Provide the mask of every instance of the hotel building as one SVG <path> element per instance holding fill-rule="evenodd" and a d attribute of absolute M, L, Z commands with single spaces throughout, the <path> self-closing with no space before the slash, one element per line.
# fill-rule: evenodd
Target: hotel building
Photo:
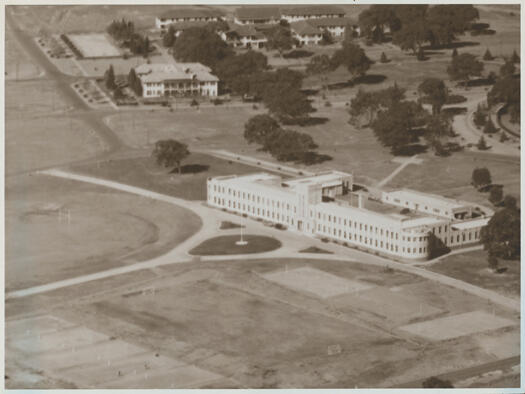
<path fill-rule="evenodd" d="M 215 76 L 211 74 L 211 69 L 199 63 L 176 63 L 172 64 L 143 64 L 135 68 L 135 72 L 140 79 L 142 84 L 144 98 L 169 97 L 180 97 L 197 95 L 214 97 L 218 95 L 218 85 L 219 79 Z"/>
<path fill-rule="evenodd" d="M 207 201 L 209 205 L 246 216 L 271 222 L 308 235 L 337 241 L 354 247 L 400 259 L 421 260 L 428 258 L 428 233 L 432 233 L 451 249 L 480 243 L 480 231 L 490 219 L 481 212 L 473 214 L 472 206 L 457 201 L 406 190 L 378 193 L 362 191 L 353 192 L 353 175 L 336 171 L 330 171 L 312 176 L 288 179 L 266 173 L 258 173 L 241 176 L 223 176 L 207 179 Z"/>

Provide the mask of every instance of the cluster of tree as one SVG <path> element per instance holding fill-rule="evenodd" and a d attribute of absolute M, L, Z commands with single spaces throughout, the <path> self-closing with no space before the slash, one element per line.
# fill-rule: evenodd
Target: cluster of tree
<path fill-rule="evenodd" d="M 487 225 L 481 231 L 481 241 L 486 249 L 489 253 L 489 259 L 499 258 L 508 259 L 513 259 L 520 256 L 520 210 L 517 206 L 516 199 L 511 196 L 506 196 L 503 202 L 504 208 L 497 211 L 489 221 Z"/>
<path fill-rule="evenodd" d="M 233 50 L 222 39 L 216 32 L 209 28 L 203 27 L 195 27 L 184 30 L 174 42 L 173 47 L 174 56 L 177 61 L 186 62 L 198 62 L 210 67 L 213 69 L 221 60 L 233 55 Z"/>
<path fill-rule="evenodd" d="M 436 388 L 454 388 L 454 387 L 450 381 L 438 378 L 439 377 L 431 377 L 424 380 L 422 384 L 423 388 L 431 388 L 429 389 Z"/>
<path fill-rule="evenodd" d="M 372 64 L 372 61 L 367 56 L 362 48 L 356 43 L 351 40 L 343 40 L 341 49 L 335 51 L 330 60 L 332 70 L 344 65 L 354 78 L 365 75 Z"/>
<path fill-rule="evenodd" d="M 471 184 L 479 190 L 480 190 L 490 185 L 491 185 L 492 181 L 490 171 L 485 167 L 481 167 L 483 168 L 475 168 L 472 173 L 471 180 Z"/>
<path fill-rule="evenodd" d="M 190 153 L 186 144 L 180 142 L 173 139 L 166 140 L 160 140 L 156 142 L 153 150 L 152 155 L 155 159 L 158 165 L 172 168 L 176 166 L 180 175 L 181 171 L 181 163 Z"/>
<path fill-rule="evenodd" d="M 419 136 L 423 135 L 428 144 L 432 147 L 437 154 L 448 154 L 448 150 L 444 147 L 442 142 L 444 138 L 453 135 L 449 117 L 441 113 L 441 108 L 446 101 L 447 90 L 442 80 L 427 79 L 420 85 L 419 90 L 425 100 L 432 104 L 432 114 L 428 113 L 419 102 L 405 100 L 405 89 L 399 87 L 395 84 L 388 88 L 372 92 L 366 92 L 360 89 L 356 95 L 351 101 L 349 112 L 351 116 L 350 121 L 355 122 L 364 117 L 380 142 L 391 149 L 392 153 L 399 154 L 412 144 L 419 140 Z"/>
<path fill-rule="evenodd" d="M 500 69 L 500 74 L 493 86 L 487 95 L 487 100 L 489 107 L 490 107 L 498 103 L 504 103 L 509 114 L 511 122 L 519 123 L 520 119 L 520 75 L 515 76 L 516 67 L 515 66 L 515 62 L 519 61 L 519 58 L 510 57 Z"/>
<path fill-rule="evenodd" d="M 479 18 L 478 10 L 472 5 L 455 4 L 430 6 L 422 4 L 390 5 L 384 4 L 380 5 L 374 5 L 359 14 L 359 22 L 361 33 L 373 42 L 383 42 L 386 38 L 386 29 L 390 31 L 393 43 L 404 50 L 412 50 L 415 54 L 427 41 L 431 46 L 446 45 L 456 40 L 458 36 L 465 33 L 471 26 L 471 22 Z"/>
<path fill-rule="evenodd" d="M 246 52 L 238 55 L 228 56 L 217 63 L 214 69 L 215 74 L 218 76 L 222 84 L 226 85 L 232 91 L 239 94 L 248 94 L 250 91 L 250 81 L 254 75 L 267 70 L 268 66 L 267 58 L 263 53 L 250 50 Z"/>
<path fill-rule="evenodd" d="M 134 23 L 130 21 L 126 21 L 124 18 L 120 21 L 114 20 L 110 24 L 106 29 L 107 33 L 111 35 L 114 39 L 120 41 L 124 41 L 130 39 L 135 33 Z"/>
<path fill-rule="evenodd" d="M 268 49 L 273 50 L 277 50 L 282 58 L 283 51 L 292 49 L 294 44 L 297 44 L 296 40 L 293 37 L 290 29 L 288 25 L 286 24 L 279 23 L 272 28 L 267 30 L 266 29 L 264 33 L 267 40 L 266 45 Z"/>
<path fill-rule="evenodd" d="M 115 40 L 122 42 L 125 47 L 128 47 L 133 54 L 148 55 L 151 50 L 151 47 L 149 39 L 147 35 L 142 35 L 135 32 L 135 28 L 133 22 L 123 19 L 120 21 L 113 20 L 106 30 Z"/>
<path fill-rule="evenodd" d="M 261 146 L 261 150 L 269 153 L 279 161 L 293 161 L 308 164 L 313 164 L 319 156 L 315 151 L 318 147 L 310 135 L 293 130 L 283 129 L 275 119 L 268 115 L 257 115 L 249 119 L 245 125 L 244 132 L 244 137 L 248 143 L 255 143 Z"/>
<path fill-rule="evenodd" d="M 128 76 L 128 86 L 134 91 L 137 96 L 141 97 L 143 92 L 143 89 L 142 84 L 140 79 L 137 75 L 134 68 L 131 68 L 129 73 Z"/>

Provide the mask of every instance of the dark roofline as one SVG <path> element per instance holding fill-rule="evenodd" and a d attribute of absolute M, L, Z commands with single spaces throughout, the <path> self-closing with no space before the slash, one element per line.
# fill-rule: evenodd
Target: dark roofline
<path fill-rule="evenodd" d="M 220 10 L 212 8 L 189 8 L 174 8 L 170 10 L 166 11 L 158 16 L 158 18 L 170 19 L 175 18 L 180 18 L 203 17 L 224 17 L 224 13 Z"/>
<path fill-rule="evenodd" d="M 310 15 L 336 14 L 338 15 L 342 14 L 344 15 L 347 13 L 339 7 L 332 5 L 314 5 L 310 6 L 308 5 L 304 5 L 300 6 L 286 8 L 281 11 L 281 15 L 291 15 L 295 16 Z"/>

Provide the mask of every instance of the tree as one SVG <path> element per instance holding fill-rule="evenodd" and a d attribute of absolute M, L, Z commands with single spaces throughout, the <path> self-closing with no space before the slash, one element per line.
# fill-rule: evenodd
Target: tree
<path fill-rule="evenodd" d="M 428 258 L 433 259 L 448 253 L 450 252 L 450 248 L 447 247 L 444 242 L 433 233 L 429 231 L 428 236 Z"/>
<path fill-rule="evenodd" d="M 186 144 L 180 142 L 172 139 L 166 140 L 160 140 L 155 143 L 155 146 L 152 154 L 156 161 L 158 165 L 162 165 L 165 167 L 172 167 L 176 165 L 179 175 L 181 172 L 181 163 L 190 153 Z"/>
<path fill-rule="evenodd" d="M 495 185 L 491 187 L 489 196 L 489 200 L 492 204 L 496 205 L 502 202 L 503 196 L 503 187 Z"/>
<path fill-rule="evenodd" d="M 487 48 L 486 52 L 484 53 L 483 60 L 488 61 L 490 61 L 494 59 L 494 58 L 489 49 Z"/>
<path fill-rule="evenodd" d="M 513 62 L 509 59 L 507 59 L 504 64 L 500 67 L 500 76 L 504 78 L 508 76 L 513 76 L 516 70 L 516 68 Z"/>
<path fill-rule="evenodd" d="M 381 53 L 380 62 L 383 63 L 387 63 L 391 60 L 389 60 L 384 52 Z"/>
<path fill-rule="evenodd" d="M 232 89 L 235 93 L 242 94 L 247 94 L 249 90 L 249 79 L 254 74 L 266 70 L 268 66 L 268 61 L 266 56 L 258 51 L 249 50 L 243 54 L 227 57 L 217 63 L 214 70 L 220 81 Z"/>
<path fill-rule="evenodd" d="M 373 40 L 375 42 L 382 42 L 384 39 L 384 31 L 386 27 L 389 27 L 391 31 L 396 29 L 400 23 L 398 18 L 397 18 L 394 5 L 383 5 L 376 4 L 371 6 L 359 14 L 358 21 L 361 31 L 361 35 Z"/>
<path fill-rule="evenodd" d="M 483 127 L 485 125 L 487 118 L 486 109 L 479 103 L 476 110 L 473 114 L 473 121 L 475 125 L 479 128 Z"/>
<path fill-rule="evenodd" d="M 105 73 L 104 76 L 105 84 L 106 88 L 112 90 L 116 88 L 115 80 L 115 76 L 114 72 L 113 67 L 111 64 L 108 69 Z"/>
<path fill-rule="evenodd" d="M 420 51 L 424 42 L 428 41 L 429 33 L 427 25 L 426 16 L 428 8 L 428 5 L 418 4 L 412 5 L 402 5 L 396 6 L 396 14 L 400 18 L 401 28 L 393 33 L 392 42 L 403 50 L 412 50 L 416 54 L 419 48 Z"/>
<path fill-rule="evenodd" d="M 459 4 L 452 4 L 448 5 L 436 5 L 429 8 L 427 15 L 427 25 L 430 32 L 429 39 L 431 46 L 446 45 L 451 43 L 456 40 L 458 35 L 464 34 L 474 20 L 479 19 L 479 12 L 473 5 Z"/>
<path fill-rule="evenodd" d="M 520 63 L 520 58 L 516 51 L 517 50 L 514 50 L 512 55 L 510 59 L 511 62 L 514 63 Z"/>
<path fill-rule="evenodd" d="M 288 27 L 279 24 L 274 27 L 266 31 L 267 43 L 267 49 L 274 49 L 278 51 L 281 57 L 283 51 L 291 49 L 293 45 L 294 41 L 292 36 L 291 31 Z"/>
<path fill-rule="evenodd" d="M 263 150 L 267 151 L 279 161 L 302 161 L 307 153 L 317 148 L 318 147 L 310 135 L 292 130 L 278 129 L 267 139 L 267 143 L 263 146 Z"/>
<path fill-rule="evenodd" d="M 380 103 L 377 99 L 377 95 L 372 92 L 366 92 L 360 88 L 355 96 L 351 99 L 350 104 L 349 113 L 351 117 L 351 122 L 355 122 L 362 116 L 367 115 L 367 123 L 365 124 L 370 124 L 375 118 L 377 111 L 380 107 Z"/>
<path fill-rule="evenodd" d="M 366 55 L 364 50 L 359 45 L 352 42 L 343 42 L 342 48 L 336 51 L 331 57 L 332 68 L 335 69 L 341 65 L 345 66 L 354 78 L 359 76 L 363 76 L 370 67 L 372 62 Z"/>
<path fill-rule="evenodd" d="M 176 39 L 175 34 L 175 29 L 173 25 L 170 25 L 167 31 L 162 38 L 163 43 L 164 47 L 171 48 L 174 44 Z"/>
<path fill-rule="evenodd" d="M 244 128 L 244 137 L 249 144 L 254 143 L 261 145 L 265 145 L 268 137 L 280 128 L 279 123 L 275 119 L 268 115 L 265 114 L 261 115 L 257 115 L 249 119 Z"/>
<path fill-rule="evenodd" d="M 122 41 L 126 40 L 130 38 L 135 34 L 134 30 L 134 26 L 133 22 L 122 19 L 121 21 L 113 20 L 106 30 L 108 34 L 110 34 L 114 39 L 118 41 Z"/>
<path fill-rule="evenodd" d="M 323 86 L 324 89 L 326 85 L 322 82 L 326 81 L 326 75 L 331 69 L 331 64 L 330 59 L 327 55 L 324 54 L 320 55 L 316 55 L 311 58 L 309 63 L 307 64 L 306 71 L 307 75 L 318 75 Z"/>
<path fill-rule="evenodd" d="M 497 271 L 499 264 L 499 262 L 497 256 L 493 253 L 489 253 L 488 256 L 488 264 L 490 269 L 494 271 Z"/>
<path fill-rule="evenodd" d="M 490 171 L 485 167 L 481 168 L 475 168 L 473 171 L 471 181 L 472 185 L 478 189 L 489 185 L 492 183 Z"/>
<path fill-rule="evenodd" d="M 427 78 L 418 86 L 418 92 L 423 95 L 423 101 L 432 105 L 432 114 L 435 115 L 440 114 L 442 106 L 446 103 L 448 96 L 448 90 L 443 81 L 437 78 Z"/>
<path fill-rule="evenodd" d="M 310 101 L 306 95 L 299 90 L 286 90 L 282 89 L 278 94 L 265 97 L 264 102 L 269 111 L 281 120 L 289 120 L 304 118 L 308 116 L 308 114 L 314 111 Z"/>
<path fill-rule="evenodd" d="M 400 153 L 405 147 L 418 140 L 418 136 L 414 133 L 414 129 L 421 126 L 425 123 L 426 113 L 420 104 L 410 101 L 403 101 L 394 104 L 388 109 L 379 111 L 376 119 L 371 126 L 378 140 L 385 146 L 391 148 L 391 152 L 395 155 Z"/>
<path fill-rule="evenodd" d="M 445 380 L 435 377 L 431 377 L 424 380 L 422 384 L 423 388 L 454 388 L 450 381 Z"/>
<path fill-rule="evenodd" d="M 512 122 L 518 122 L 520 118 L 520 80 L 516 79 L 511 76 L 506 76 L 497 80 L 487 95 L 487 102 L 490 107 L 497 103 L 505 103 Z"/>
<path fill-rule="evenodd" d="M 517 207 L 517 203 L 516 198 L 510 195 L 506 195 L 503 201 L 503 205 L 508 208 L 516 209 Z"/>
<path fill-rule="evenodd" d="M 486 143 L 485 137 L 481 136 L 476 145 L 478 150 L 488 150 L 490 148 Z"/>
<path fill-rule="evenodd" d="M 477 60 L 475 56 L 469 53 L 462 53 L 452 58 L 451 64 L 448 66 L 447 71 L 452 80 L 468 81 L 471 76 L 480 76 L 483 69 L 483 63 Z"/>
<path fill-rule="evenodd" d="M 502 131 L 501 134 L 500 139 L 499 141 L 503 143 L 504 142 L 508 140 L 509 138 L 506 133 Z"/>
<path fill-rule="evenodd" d="M 233 53 L 232 49 L 227 46 L 226 42 L 221 39 L 219 35 L 205 28 L 193 27 L 183 31 L 176 40 L 173 48 L 175 60 L 182 62 L 198 62 L 212 68 L 220 61 L 232 55 Z"/>
<path fill-rule="evenodd" d="M 128 86 L 134 91 L 137 96 L 141 97 L 143 92 L 142 89 L 142 84 L 140 78 L 137 76 L 134 68 L 131 68 L 129 73 L 128 76 Z"/>
<path fill-rule="evenodd" d="M 454 48 L 452 52 L 452 53 L 451 57 L 453 58 L 459 55 L 458 54 L 457 48 Z"/>
<path fill-rule="evenodd" d="M 333 44 L 334 41 L 332 36 L 330 32 L 326 29 L 323 29 L 322 34 L 322 38 L 320 42 L 321 45 L 328 45 Z"/>
<path fill-rule="evenodd" d="M 446 137 L 452 135 L 452 130 L 449 118 L 444 116 L 434 115 L 430 116 L 426 126 L 424 134 L 425 138 L 436 154 L 441 155 L 446 155 L 447 153 L 442 144 L 442 140 Z"/>
<path fill-rule="evenodd" d="M 489 116 L 484 126 L 483 131 L 486 134 L 493 134 L 497 132 L 498 130 L 495 126 Z"/>
<path fill-rule="evenodd" d="M 426 60 L 424 49 L 421 47 L 420 46 L 416 57 L 418 61 L 422 61 Z"/>
<path fill-rule="evenodd" d="M 504 206 L 506 207 L 496 212 L 491 218 L 486 226 L 481 229 L 481 241 L 484 245 L 484 249 L 495 256 L 506 259 L 513 259 L 520 256 L 520 210 L 515 206 Z"/>

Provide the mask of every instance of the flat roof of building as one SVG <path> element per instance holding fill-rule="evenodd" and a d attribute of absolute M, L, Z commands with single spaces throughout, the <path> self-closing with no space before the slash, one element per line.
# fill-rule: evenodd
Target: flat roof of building
<path fill-rule="evenodd" d="M 298 185 L 308 184 L 312 185 L 315 184 L 319 184 L 325 187 L 336 186 L 340 184 L 342 178 L 352 177 L 352 174 L 342 172 L 334 170 L 316 174 L 312 176 L 307 176 L 286 181 L 285 184 L 292 188 Z"/>
<path fill-rule="evenodd" d="M 295 195 L 294 191 L 285 187 L 282 187 L 282 177 L 263 172 L 259 173 L 256 173 L 238 176 L 218 177 L 216 179 L 227 185 L 240 186 L 252 191 L 270 192 L 272 196 L 277 196 L 287 198 Z"/>
<path fill-rule="evenodd" d="M 419 204 L 439 208 L 446 208 L 448 209 L 463 208 L 467 205 L 459 201 L 455 200 L 432 194 L 429 194 L 406 189 L 389 192 L 387 193 L 389 196 L 412 201 Z"/>
<path fill-rule="evenodd" d="M 170 80 L 191 80 L 193 75 L 198 81 L 218 81 L 217 77 L 211 74 L 211 69 L 199 63 L 157 63 L 153 64 L 143 64 L 135 68 L 136 73 L 138 74 L 143 82 L 160 82 Z"/>
<path fill-rule="evenodd" d="M 478 218 L 480 219 L 476 219 L 457 223 L 452 224 L 452 228 L 459 230 L 465 230 L 480 227 L 487 225 L 490 219 L 491 218 Z"/>

